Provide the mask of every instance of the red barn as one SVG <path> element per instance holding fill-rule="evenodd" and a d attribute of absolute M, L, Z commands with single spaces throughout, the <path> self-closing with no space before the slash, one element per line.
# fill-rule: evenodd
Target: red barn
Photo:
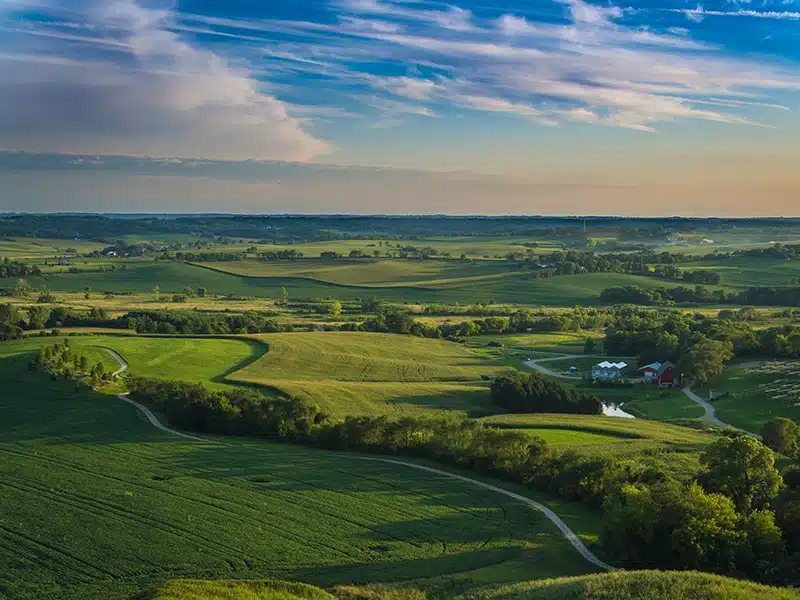
<path fill-rule="evenodd" d="M 674 365 L 668 361 L 663 363 L 657 373 L 657 380 L 659 387 L 666 388 L 671 388 L 677 386 L 677 379 L 675 371 L 676 369 Z"/>
<path fill-rule="evenodd" d="M 663 363 L 657 362 L 646 365 L 638 370 L 646 380 L 656 384 L 664 388 L 677 386 L 676 377 L 676 366 L 668 361 Z"/>

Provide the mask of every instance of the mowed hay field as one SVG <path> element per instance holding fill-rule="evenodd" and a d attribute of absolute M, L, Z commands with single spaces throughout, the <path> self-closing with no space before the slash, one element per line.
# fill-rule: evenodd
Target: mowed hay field
<path fill-rule="evenodd" d="M 448 260 L 396 260 L 344 259 L 332 260 L 292 260 L 265 262 L 256 260 L 202 263 L 197 266 L 248 277 L 301 277 L 332 284 L 372 287 L 428 287 L 437 288 L 460 282 L 488 280 L 519 275 L 505 263 L 500 261 L 479 261 L 475 262 Z"/>
<path fill-rule="evenodd" d="M 228 376 L 228 381 L 273 387 L 287 394 L 305 398 L 317 403 L 327 412 L 335 416 L 417 412 L 432 409 L 447 409 L 467 413 L 491 411 L 487 379 L 511 370 L 500 361 L 485 358 L 455 343 L 400 335 L 348 332 L 330 333 L 293 333 L 261 335 L 256 337 L 268 345 L 268 352 L 245 367 Z"/>
<path fill-rule="evenodd" d="M 482 422 L 506 429 L 510 429 L 541 437 L 551 444 L 594 455 L 635 456 L 664 452 L 691 454 L 697 453 L 714 440 L 715 434 L 702 430 L 639 419 L 631 419 L 585 415 L 521 414 L 487 416 Z"/>
<path fill-rule="evenodd" d="M 0 415 L 0 596 L 20 600 L 128 600 L 133 594 L 170 579 L 282 579 L 327 586 L 478 572 L 484 580 L 503 581 L 585 573 L 593 570 L 540 513 L 510 498 L 458 481 L 396 465 L 294 446 L 234 439 L 200 442 L 179 438 L 153 428 L 135 408 L 114 397 L 76 389 L 73 383 L 26 370 L 30 352 L 6 344 L 0 347 L 0 375 L 3 381 Z M 588 540 L 596 535 L 596 524 L 581 505 L 547 502 Z"/>

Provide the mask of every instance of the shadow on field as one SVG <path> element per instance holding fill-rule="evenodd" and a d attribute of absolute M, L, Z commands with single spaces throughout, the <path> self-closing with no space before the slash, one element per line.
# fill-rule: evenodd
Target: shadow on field
<path fill-rule="evenodd" d="M 239 382 L 228 380 L 228 377 L 234 373 L 245 368 L 255 362 L 269 352 L 269 345 L 263 341 L 247 338 L 225 338 L 228 339 L 233 339 L 247 344 L 250 350 L 250 355 L 230 367 L 222 373 L 213 377 L 211 381 L 218 384 L 231 384 L 240 385 Z"/>
<path fill-rule="evenodd" d="M 0 359 L 0 379 L 2 386 L 0 397 L 0 442 L 13 442 L 50 438 L 59 443 L 88 443 L 111 444 L 126 442 L 137 442 L 163 439 L 164 435 L 153 428 L 141 418 L 134 417 L 135 409 L 126 405 L 115 397 L 94 392 L 74 381 L 61 379 L 54 379 L 46 373 L 28 370 L 28 363 L 36 357 L 35 352 L 25 352 Z"/>

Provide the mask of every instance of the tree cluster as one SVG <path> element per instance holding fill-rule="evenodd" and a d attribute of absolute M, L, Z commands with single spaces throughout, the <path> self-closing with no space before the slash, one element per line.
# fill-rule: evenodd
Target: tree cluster
<path fill-rule="evenodd" d="M 491 387 L 491 398 L 494 403 L 513 413 L 561 413 L 584 414 L 602 414 L 603 410 L 602 402 L 596 396 L 583 393 L 575 388 L 548 379 L 538 372 L 516 373 L 495 379 Z"/>

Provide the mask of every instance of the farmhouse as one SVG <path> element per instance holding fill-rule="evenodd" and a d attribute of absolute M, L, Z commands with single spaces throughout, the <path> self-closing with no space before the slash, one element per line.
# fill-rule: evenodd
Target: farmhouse
<path fill-rule="evenodd" d="M 593 378 L 606 379 L 614 379 L 621 378 L 623 374 L 623 370 L 628 366 L 626 362 L 613 363 L 606 361 L 604 361 L 592 367 L 591 374 Z"/>
<path fill-rule="evenodd" d="M 675 387 L 677 383 L 674 364 L 668 361 L 663 363 L 659 362 L 655 362 L 640 368 L 639 371 L 646 381 L 656 384 L 663 388 L 671 387 Z"/>
<path fill-rule="evenodd" d="M 65 257 L 60 257 L 58 260 L 58 265 L 61 266 L 69 266 L 70 264 L 69 260 Z"/>

